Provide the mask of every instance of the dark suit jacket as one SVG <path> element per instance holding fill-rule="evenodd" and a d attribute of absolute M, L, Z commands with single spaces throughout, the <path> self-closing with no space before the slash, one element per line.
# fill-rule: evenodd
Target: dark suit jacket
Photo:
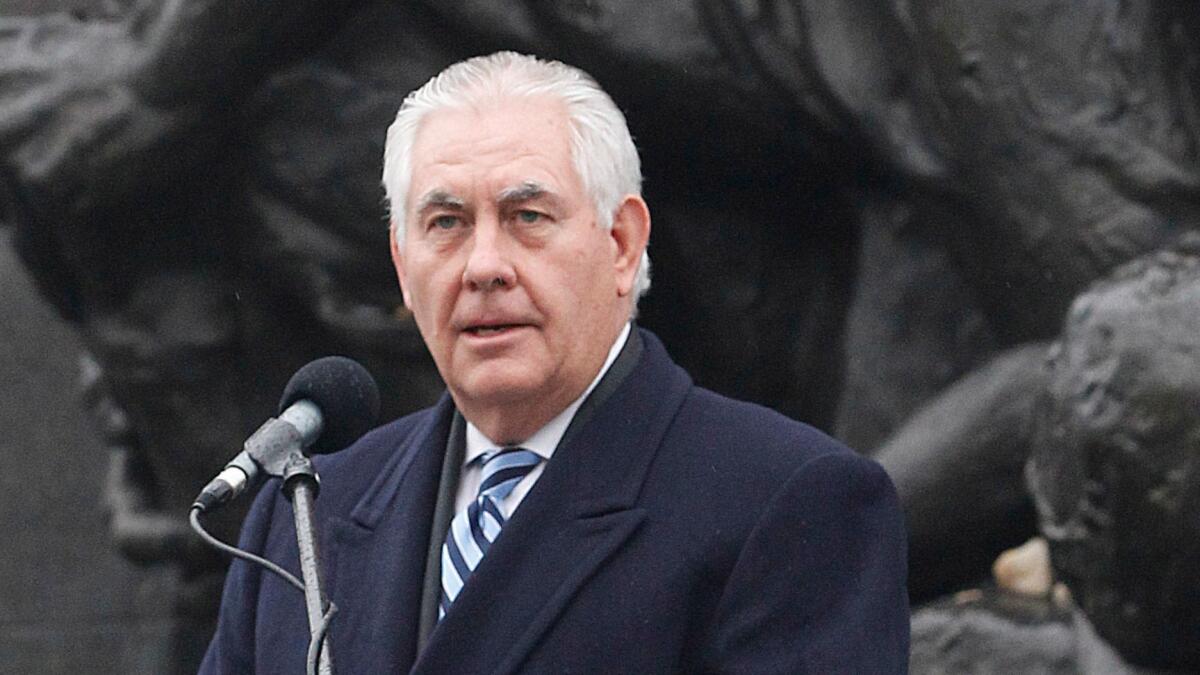
<path fill-rule="evenodd" d="M 643 331 L 644 350 L 635 369 L 560 448 L 419 654 L 418 614 L 433 509 L 453 406 L 449 399 L 373 431 L 348 449 L 319 463 L 323 485 L 317 507 L 327 589 L 340 610 L 331 629 L 333 660 L 339 673 L 642 673 L 675 672 L 808 673 L 893 673 L 906 671 L 909 629 L 903 524 L 894 489 L 882 469 L 812 428 L 755 405 L 727 399 L 693 385 L 653 336 Z M 257 568 L 235 560 L 228 575 L 217 631 L 201 673 L 302 673 L 308 633 L 302 593 Z M 241 546 L 298 569 L 291 508 L 272 482 L 260 494 L 245 524 Z"/>

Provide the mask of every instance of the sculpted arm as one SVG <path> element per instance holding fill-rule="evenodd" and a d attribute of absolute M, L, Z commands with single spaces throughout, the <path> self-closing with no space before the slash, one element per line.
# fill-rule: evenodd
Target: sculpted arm
<path fill-rule="evenodd" d="M 1024 467 L 1030 451 L 1032 421 L 1046 383 L 1047 343 L 1031 343 L 1008 350 L 959 380 L 924 405 L 873 455 L 894 481 L 904 509 L 910 544 L 910 590 L 916 603 L 951 591 L 986 574 L 997 553 L 1034 535 L 1033 509 L 1024 482 Z"/>
<path fill-rule="evenodd" d="M 44 224 L 90 219 L 118 206 L 135 210 L 153 203 L 155 191 L 198 178 L 192 171 L 221 152 L 239 102 L 267 71 L 298 51 L 294 45 L 311 43 L 320 26 L 329 24 L 322 14 L 335 12 L 315 2 L 224 2 L 217 0 L 173 1 L 141 4 L 123 19 L 82 21 L 64 14 L 35 17 L 0 17 L 0 220 Z"/>

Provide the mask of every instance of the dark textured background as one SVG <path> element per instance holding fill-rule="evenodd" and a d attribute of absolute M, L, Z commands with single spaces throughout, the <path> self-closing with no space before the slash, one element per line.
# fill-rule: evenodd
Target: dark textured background
<path fill-rule="evenodd" d="M 172 624 L 167 599 L 173 579 L 170 568 L 140 568 L 121 558 L 111 543 L 101 503 L 101 490 L 108 461 L 75 395 L 79 344 L 73 332 L 37 295 L 12 252 L 9 231 L 0 229 L 0 313 L 5 327 L 0 333 L 0 382 L 4 382 L 0 418 L 0 533 L 0 673 L 154 673 Z"/>
<path fill-rule="evenodd" d="M 418 389 L 401 409 L 429 394 L 410 382 L 422 366 L 401 342 L 421 348 L 412 331 L 371 317 L 394 317 L 396 296 L 377 202 L 377 135 L 405 91 L 470 50 L 506 47 L 562 58 L 592 71 L 626 109 L 645 161 L 657 275 L 641 316 L 702 384 L 818 424 L 880 460 L 898 485 L 910 524 L 912 597 L 920 603 L 982 582 L 998 552 L 1038 532 L 1023 476 L 1046 375 L 1043 366 L 1071 300 L 1121 265 L 1200 227 L 1200 11 L 1191 3 L 937 0 L 611 2 L 405 2 L 329 3 L 193 0 L 158 35 L 168 47 L 139 78 L 123 70 L 121 29 L 108 21 L 134 8 L 132 0 L 0 3 L 0 17 L 49 9 L 78 10 L 28 34 L 0 30 L 0 132 L 1 208 L 11 206 L 28 268 L 105 367 L 136 428 L 165 514 L 180 514 L 200 484 L 271 409 L 287 373 L 318 353 L 360 353 L 378 359 L 372 370 Z M 176 583 L 170 571 L 137 569 L 117 559 L 99 505 L 107 455 L 81 414 L 74 365 L 83 342 L 36 299 L 3 229 L 5 418 L 3 531 L 12 535 L 0 552 L 0 668 L 5 672 L 163 672 L 170 648 L 175 600 L 216 596 L 213 588 Z M 1018 645 L 1046 672 L 1099 672 L 1079 615 L 983 599 L 963 605 L 954 595 L 919 612 L 915 673 L 1013 671 Z M 1159 517 L 1146 527 L 1113 526 L 1129 539 L 1130 577 L 1155 578 L 1165 567 L 1148 546 L 1156 535 L 1200 542 L 1200 531 L 1164 532 Z M 1101 476 L 1064 475 L 1064 485 L 1103 494 Z M 1150 630 L 1131 653 L 1165 653 Z M 1160 411 L 1164 382 L 1140 392 Z M 1132 453 L 1138 465 L 1156 466 L 1156 448 Z M 1190 430 L 1200 418 L 1189 404 L 1177 420 Z M 1111 500 L 1094 504 L 1108 520 L 1122 515 Z M 1193 555 L 1175 576 L 1200 578 Z M 1058 458 L 1064 445 L 1055 436 L 1041 448 Z M 1196 441 L 1160 449 L 1195 454 Z M 1160 360 L 1152 342 L 1136 359 Z"/>
<path fill-rule="evenodd" d="M 102 503 L 102 487 L 109 460 L 75 395 L 78 389 L 80 343 L 75 333 L 39 296 L 12 251 L 10 230 L 0 228 L 0 359 L 0 509 L 4 542 L 0 547 L 0 674 L 155 673 L 166 656 L 173 618 L 167 599 L 174 583 L 174 570 L 168 567 L 140 567 L 127 561 L 113 548 Z M 30 15 L 61 9 L 101 10 L 106 3 L 92 1 L 2 0 L 0 15 Z"/>

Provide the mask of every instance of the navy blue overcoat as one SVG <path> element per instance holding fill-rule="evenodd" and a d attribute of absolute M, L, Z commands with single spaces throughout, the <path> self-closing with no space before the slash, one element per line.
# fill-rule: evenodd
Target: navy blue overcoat
<path fill-rule="evenodd" d="M 374 430 L 348 449 L 319 461 L 322 487 L 316 510 L 327 589 L 340 609 L 331 631 L 336 672 L 356 675 L 379 673 L 898 673 L 906 671 L 909 634 L 904 528 L 894 489 L 881 468 L 812 428 L 759 406 L 731 400 L 695 386 L 652 334 L 641 331 L 644 348 L 636 367 L 557 452 L 423 649 L 418 649 L 419 609 L 434 506 L 453 408 L 446 396 L 437 405 Z M 235 560 L 227 579 L 217 631 L 201 673 L 303 673 L 308 631 L 302 593 L 256 567 Z M 291 507 L 273 482 L 261 492 L 244 526 L 240 544 L 298 571 Z"/>

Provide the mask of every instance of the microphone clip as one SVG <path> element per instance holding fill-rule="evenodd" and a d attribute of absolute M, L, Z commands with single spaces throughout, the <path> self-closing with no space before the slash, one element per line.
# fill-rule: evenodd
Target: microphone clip
<path fill-rule="evenodd" d="M 192 507 L 208 511 L 235 498 L 263 476 L 285 477 L 306 474 L 316 478 L 311 463 L 303 452 L 323 430 L 323 421 L 320 409 L 309 400 L 295 401 L 277 418 L 271 417 L 244 442 L 243 449 L 201 492 L 194 502 Z"/>

